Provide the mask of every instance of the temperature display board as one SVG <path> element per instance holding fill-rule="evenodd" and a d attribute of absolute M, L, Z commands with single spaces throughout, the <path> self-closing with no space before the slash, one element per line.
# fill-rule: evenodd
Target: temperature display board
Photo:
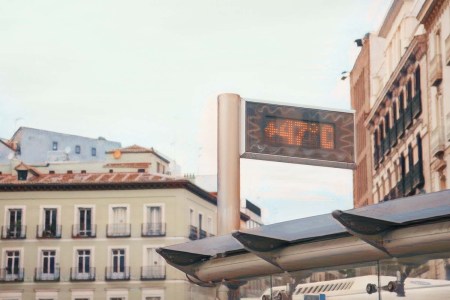
<path fill-rule="evenodd" d="M 242 99 L 242 121 L 243 128 L 241 140 L 241 157 L 275 161 L 345 168 L 354 168 L 354 112 L 347 112 L 265 103 L 251 101 Z"/>

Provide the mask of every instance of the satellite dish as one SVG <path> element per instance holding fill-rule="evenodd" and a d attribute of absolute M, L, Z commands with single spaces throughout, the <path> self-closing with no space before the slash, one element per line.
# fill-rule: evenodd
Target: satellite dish
<path fill-rule="evenodd" d="M 10 153 L 9 153 L 7 157 L 8 157 L 8 160 L 10 160 L 14 158 L 14 153 L 12 152 Z"/>
<path fill-rule="evenodd" d="M 68 146 L 64 148 L 66 149 L 64 150 L 65 154 L 69 154 L 71 151 L 71 147 Z"/>

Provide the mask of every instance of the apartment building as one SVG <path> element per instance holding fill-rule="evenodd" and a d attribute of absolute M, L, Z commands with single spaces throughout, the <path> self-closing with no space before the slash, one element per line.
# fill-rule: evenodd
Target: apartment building
<path fill-rule="evenodd" d="M 39 129 L 26 127 L 20 127 L 13 135 L 9 142 L 15 150 L 16 157 L 27 164 L 41 164 L 46 162 L 65 161 L 101 161 L 105 159 L 105 153 L 110 150 L 120 148 L 121 144 L 118 142 L 108 140 L 102 137 L 95 138 L 91 138 Z"/>
<path fill-rule="evenodd" d="M 45 174 L 37 169 L 22 163 L 15 167 L 15 171 L 9 174 L 0 174 L 0 220 L 1 230 L 0 253 L 0 299 L 62 299 L 83 300 L 88 299 L 125 300 L 202 299 L 214 299 L 216 291 L 190 284 L 183 273 L 167 265 L 155 250 L 160 247 L 215 235 L 217 231 L 216 218 L 217 214 L 216 197 L 187 180 L 141 172 L 83 173 Z"/>
<path fill-rule="evenodd" d="M 434 1 L 426 0 L 419 12 L 417 17 L 420 23 L 423 24 L 427 40 L 427 64 L 428 68 L 427 93 L 429 100 L 427 104 L 430 118 L 429 129 L 431 135 L 429 149 L 430 147 L 431 191 L 437 191 L 450 188 L 450 82 L 450 1 Z"/>
<path fill-rule="evenodd" d="M 363 41 L 363 49 L 351 74 L 352 90 L 352 101 L 358 117 L 356 130 L 357 142 L 357 154 L 364 154 L 357 158 L 357 168 L 355 174 L 355 206 L 363 205 L 431 191 L 430 148 L 430 103 L 428 71 L 429 67 L 427 34 L 417 17 L 422 7 L 423 1 L 413 0 L 394 0 L 378 33 L 367 35 Z M 359 176 L 363 168 L 368 168 L 367 177 Z M 364 73 L 357 70 L 365 68 L 370 70 Z M 358 79 L 361 83 L 362 87 L 357 87 Z M 361 74 L 368 77 L 364 79 Z M 362 146 L 361 140 L 366 144 Z M 370 56 L 363 60 L 366 55 Z"/>
<path fill-rule="evenodd" d="M 450 187 L 449 173 L 450 151 L 450 0 L 394 0 L 378 32 L 367 34 L 362 40 L 362 47 L 350 76 L 352 105 L 356 112 L 356 142 L 357 166 L 354 172 L 354 205 L 357 207 L 411 195 L 443 190 Z M 422 275 L 431 274 L 437 278 L 446 278 L 449 267 L 448 260 L 437 260 L 429 265 Z"/>

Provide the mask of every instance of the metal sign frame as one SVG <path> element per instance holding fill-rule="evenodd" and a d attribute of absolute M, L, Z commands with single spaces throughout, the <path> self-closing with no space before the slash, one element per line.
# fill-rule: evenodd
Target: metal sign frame
<path fill-rule="evenodd" d="M 293 104 L 281 103 L 241 98 L 240 139 L 240 154 L 242 158 L 301 164 L 349 169 L 354 169 L 355 165 L 354 134 L 355 130 L 354 117 L 354 111 L 350 110 L 340 110 L 314 107 L 310 106 L 300 106 Z M 315 148 L 310 148 L 283 144 L 281 143 L 277 144 L 266 140 L 266 136 L 263 136 L 264 127 L 267 123 L 269 118 L 285 121 L 292 121 L 297 123 L 312 124 L 317 127 L 325 124 L 332 125 L 334 134 L 333 149 Z"/>

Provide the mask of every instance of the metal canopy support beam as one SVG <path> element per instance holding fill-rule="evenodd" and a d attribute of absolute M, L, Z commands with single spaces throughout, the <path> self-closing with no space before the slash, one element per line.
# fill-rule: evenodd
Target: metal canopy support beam
<path fill-rule="evenodd" d="M 277 267 L 284 272 L 286 271 L 276 262 L 276 255 L 274 254 L 274 250 L 287 246 L 289 244 L 286 240 L 277 239 L 255 235 L 238 231 L 231 234 L 236 239 L 243 245 L 245 249 L 259 257 L 264 260 L 272 264 Z"/>
<path fill-rule="evenodd" d="M 350 234 L 358 238 L 391 256 L 387 249 L 383 246 L 383 239 L 386 233 L 394 228 L 400 224 L 387 221 L 356 215 L 338 210 L 332 211 L 332 216 L 345 227 Z"/>

